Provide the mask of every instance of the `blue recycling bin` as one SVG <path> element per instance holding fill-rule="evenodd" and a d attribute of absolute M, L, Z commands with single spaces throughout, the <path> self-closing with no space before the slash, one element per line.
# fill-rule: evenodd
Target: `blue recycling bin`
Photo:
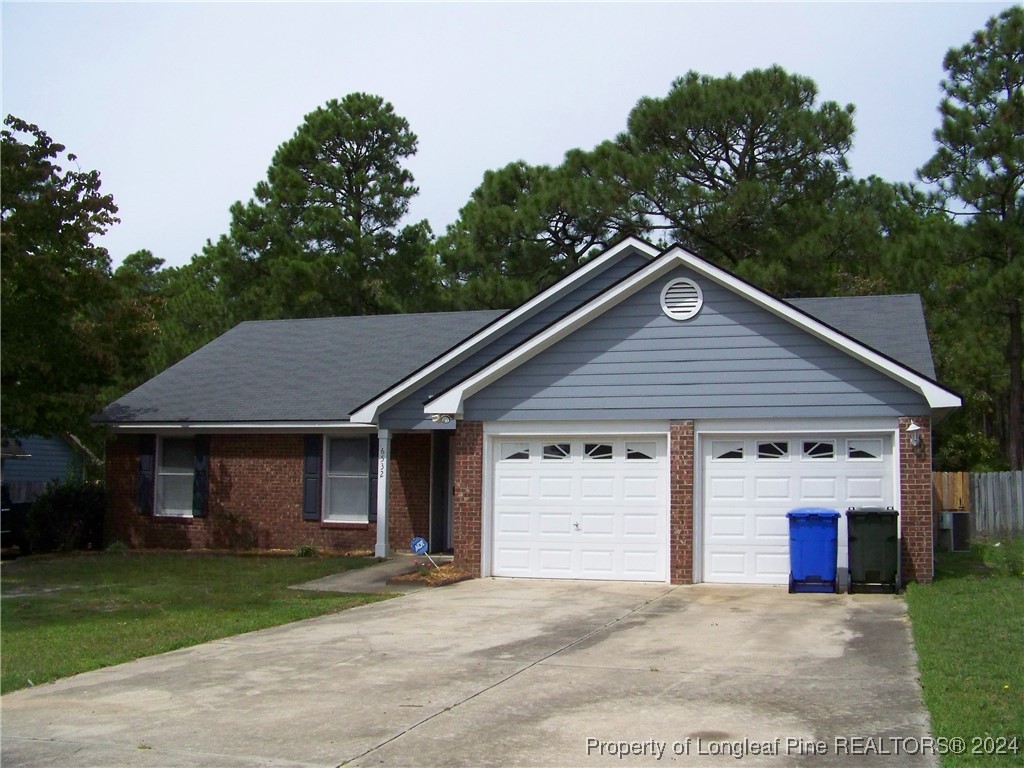
<path fill-rule="evenodd" d="M 790 539 L 790 565 L 789 592 L 835 592 L 837 583 L 838 529 L 839 512 L 835 510 L 815 508 L 800 508 L 788 512 Z"/>

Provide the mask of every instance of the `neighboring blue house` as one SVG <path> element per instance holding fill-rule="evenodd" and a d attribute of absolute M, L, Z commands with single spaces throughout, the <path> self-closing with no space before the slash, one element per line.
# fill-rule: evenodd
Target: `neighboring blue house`
<path fill-rule="evenodd" d="M 30 436 L 3 439 L 0 476 L 10 498 L 10 502 L 15 504 L 31 502 L 40 495 L 50 481 L 65 479 L 69 473 L 90 461 L 98 463 L 98 459 L 71 435 L 50 437 Z"/>

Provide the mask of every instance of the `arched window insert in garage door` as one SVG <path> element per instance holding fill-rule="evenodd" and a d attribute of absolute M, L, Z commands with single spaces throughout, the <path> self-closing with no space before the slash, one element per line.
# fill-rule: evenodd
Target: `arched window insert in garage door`
<path fill-rule="evenodd" d="M 546 461 L 562 461 L 571 459 L 571 443 L 554 443 L 544 445 L 542 451 L 542 459 Z"/>
<path fill-rule="evenodd" d="M 760 460 L 783 460 L 789 458 L 789 445 L 788 441 L 766 441 L 757 443 L 757 458 Z"/>

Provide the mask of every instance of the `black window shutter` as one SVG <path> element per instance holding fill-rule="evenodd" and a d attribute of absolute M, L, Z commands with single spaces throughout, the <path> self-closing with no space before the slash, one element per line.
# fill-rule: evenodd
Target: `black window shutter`
<path fill-rule="evenodd" d="M 377 435 L 371 435 L 368 441 L 368 463 L 369 471 L 368 475 L 369 491 L 368 520 L 373 523 L 377 522 L 377 482 L 379 467 L 379 461 L 378 457 L 379 447 L 379 440 Z"/>
<path fill-rule="evenodd" d="M 194 471 L 193 494 L 193 517 L 202 517 L 207 514 L 209 502 L 209 459 L 210 437 L 206 435 L 197 435 L 194 439 Z"/>
<path fill-rule="evenodd" d="M 306 435 L 304 443 L 303 485 L 303 498 L 302 515 L 304 520 L 319 520 L 321 515 L 323 439 L 318 435 Z"/>
<path fill-rule="evenodd" d="M 156 455 L 156 435 L 144 435 L 139 437 L 137 497 L 137 508 L 140 513 L 146 515 L 153 515 L 154 499 L 154 486 L 156 469 L 155 465 Z"/>

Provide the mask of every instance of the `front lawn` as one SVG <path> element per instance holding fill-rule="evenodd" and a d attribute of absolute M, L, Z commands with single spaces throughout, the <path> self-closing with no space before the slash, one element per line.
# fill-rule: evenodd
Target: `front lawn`
<path fill-rule="evenodd" d="M 337 557 L 241 556 L 217 554 L 110 552 L 23 558 L 2 563 L 2 618 L 0 633 L 2 643 L 0 693 L 10 691 L 86 671 L 245 632 L 338 611 L 385 598 L 381 595 L 353 595 L 291 590 L 287 586 L 374 563 L 373 558 Z"/>
<path fill-rule="evenodd" d="M 946 754 L 943 766 L 984 766 L 988 768 L 1024 765 L 1024 539 L 976 544 L 969 553 L 940 553 L 935 582 L 930 585 L 909 584 L 906 595 L 920 667 L 925 702 L 931 714 L 933 736 L 944 739 L 963 738 L 966 751 L 963 755 Z"/>

